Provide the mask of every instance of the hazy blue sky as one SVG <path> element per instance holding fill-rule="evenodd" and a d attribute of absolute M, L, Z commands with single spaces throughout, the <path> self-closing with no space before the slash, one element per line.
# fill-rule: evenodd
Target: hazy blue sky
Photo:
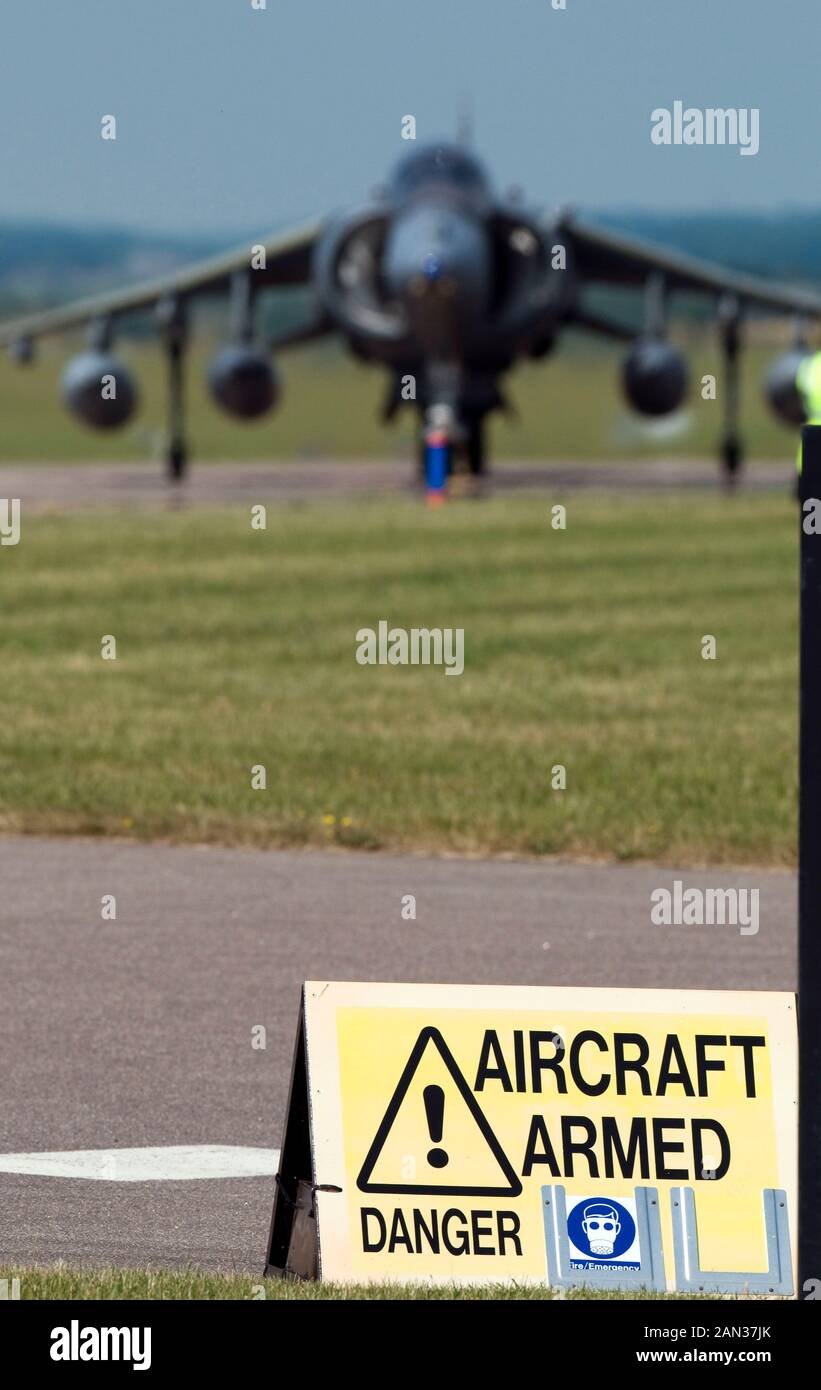
<path fill-rule="evenodd" d="M 566 0 L 566 11 L 554 11 L 550 0 L 267 0 L 266 11 L 253 11 L 250 0 L 0 0 L 0 217 L 42 216 L 83 224 L 102 222 L 181 232 L 263 231 L 364 196 L 401 151 L 400 118 L 413 113 L 421 137 L 453 133 L 462 92 L 471 94 L 478 143 L 501 187 L 518 182 L 538 202 L 604 206 L 726 208 L 821 204 L 821 5 L 818 0 Z M 692 106 L 759 107 L 761 149 L 755 158 L 730 148 L 662 148 L 650 142 L 650 112 L 680 99 Z M 117 116 L 117 142 L 100 139 L 100 118 Z"/>

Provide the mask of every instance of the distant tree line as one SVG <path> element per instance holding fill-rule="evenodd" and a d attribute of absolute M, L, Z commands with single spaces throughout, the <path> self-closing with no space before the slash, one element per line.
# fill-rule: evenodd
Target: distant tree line
<path fill-rule="evenodd" d="M 259 240 L 259 234 L 230 237 L 187 238 L 114 228 L 83 229 L 44 221 L 0 221 L 0 312 L 4 317 L 71 300 L 79 295 L 102 291 L 160 274 L 243 242 Z M 627 209 L 590 212 L 588 219 L 744 271 L 798 283 L 821 285 L 821 210 L 720 213 L 708 212 L 656 213 Z M 269 315 L 269 321 L 290 320 L 297 306 L 293 294 L 281 311 Z"/>
<path fill-rule="evenodd" d="M 726 213 L 702 212 L 654 213 L 626 210 L 601 212 L 595 219 L 608 225 L 750 273 L 811 284 L 821 284 L 821 210 L 781 209 L 770 213 L 748 212 Z"/>

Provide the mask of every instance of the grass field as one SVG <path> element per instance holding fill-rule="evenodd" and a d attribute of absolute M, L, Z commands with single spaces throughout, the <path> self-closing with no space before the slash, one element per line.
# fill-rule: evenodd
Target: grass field
<path fill-rule="evenodd" d="M 0 684 L 0 831 L 100 834 L 253 845 L 344 845 L 358 848 L 643 858 L 680 862 L 793 863 L 795 847 L 797 624 L 796 510 L 786 497 L 569 498 L 567 531 L 551 529 L 549 496 L 457 504 L 433 514 L 410 500 L 280 506 L 269 510 L 267 531 L 252 531 L 247 510 L 134 515 L 124 512 L 24 516 L 22 542 L 0 551 L 3 624 Z M 440 668 L 362 667 L 354 659 L 356 631 L 384 619 L 394 626 L 464 627 L 466 673 L 453 679 Z M 717 637 L 717 660 L 701 659 L 703 635 Z M 101 659 L 101 638 L 117 637 L 117 660 Z M 567 790 L 552 790 L 551 768 L 567 767 Z M 251 789 L 251 768 L 267 768 L 267 790 Z"/>
<path fill-rule="evenodd" d="M 121 1269 L 81 1270 L 63 1266 L 48 1268 L 0 1266 L 0 1288 L 5 1278 L 11 1299 L 13 1279 L 19 1280 L 19 1300 L 180 1300 L 359 1301 L 382 1300 L 447 1301 L 548 1301 L 563 1297 L 558 1291 L 545 1286 L 471 1285 L 382 1284 L 358 1285 L 262 1279 L 256 1281 L 248 1276 L 212 1274 L 194 1270 L 153 1272 Z M 569 1300 L 648 1299 L 683 1300 L 686 1296 L 628 1291 L 617 1294 L 610 1291 L 574 1289 L 563 1295 Z"/>
<path fill-rule="evenodd" d="M 693 387 L 686 417 L 653 425 L 627 412 L 618 383 L 623 350 L 590 345 L 568 336 L 554 357 L 516 369 L 505 388 L 517 414 L 492 420 L 491 439 L 494 456 L 512 458 L 633 458 L 651 454 L 712 455 L 721 432 L 721 372 L 711 340 L 700 335 L 691 342 L 690 357 Z M 190 435 L 196 459 L 243 459 L 339 456 L 378 457 L 413 447 L 417 416 L 404 411 L 390 431 L 377 420 L 388 380 L 380 370 L 359 365 L 349 356 L 329 347 L 300 349 L 283 358 L 284 392 L 279 411 L 257 423 L 237 422 L 214 407 L 204 385 L 205 368 L 216 344 L 195 339 L 190 362 Z M 0 460 L 48 460 L 141 459 L 159 455 L 165 423 L 165 367 L 157 348 L 135 342 L 124 344 L 122 354 L 136 372 L 142 393 L 142 409 L 123 430 L 97 434 L 76 422 L 59 403 L 59 378 L 71 352 L 82 350 L 82 343 L 46 343 L 38 363 L 22 370 L 0 354 L 0 418 L 3 422 Z M 762 401 L 761 377 L 779 349 L 755 347 L 743 357 L 743 400 L 744 431 L 753 456 L 790 459 L 795 453 L 795 433 L 776 423 Z M 707 372 L 718 376 L 718 399 L 702 401 L 700 379 Z"/>

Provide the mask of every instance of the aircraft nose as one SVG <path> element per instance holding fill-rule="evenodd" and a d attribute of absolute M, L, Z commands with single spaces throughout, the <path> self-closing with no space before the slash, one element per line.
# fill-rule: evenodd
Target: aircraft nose
<path fill-rule="evenodd" d="M 487 273 L 487 256 L 482 228 L 469 219 L 451 211 L 419 207 L 398 218 L 389 236 L 384 263 L 384 273 L 393 293 L 402 300 L 416 302 L 462 301 L 476 306 L 484 299 Z"/>

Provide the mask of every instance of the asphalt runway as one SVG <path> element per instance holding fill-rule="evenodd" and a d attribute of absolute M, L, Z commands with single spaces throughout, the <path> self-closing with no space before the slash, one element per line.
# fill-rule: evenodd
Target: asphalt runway
<path fill-rule="evenodd" d="M 151 508 L 166 506 L 214 506 L 282 500 L 408 493 L 418 486 L 412 465 L 406 460 L 306 460 L 234 464 L 193 462 L 188 476 L 182 485 L 168 485 L 159 463 L 131 464 L 5 464 L 0 467 L 0 497 L 20 498 L 24 508 L 33 510 L 74 509 L 104 506 Z M 502 462 L 492 468 L 487 487 L 492 494 L 530 490 L 552 491 L 651 492 L 674 490 L 724 491 L 725 485 L 715 461 L 702 459 L 650 460 L 635 463 L 567 462 Z M 741 491 L 788 491 L 794 484 L 794 466 L 789 459 L 753 465 L 742 474 L 738 485 Z"/>
<path fill-rule="evenodd" d="M 794 989 L 796 886 L 794 874 L 720 869 L 706 873 L 653 867 L 451 859 L 312 852 L 269 852 L 11 837 L 0 841 L 0 1056 L 0 1261 L 170 1267 L 187 1265 L 261 1273 L 273 1193 L 273 1151 L 280 1143 L 301 983 L 308 978 L 482 983 Z M 760 931 L 746 937 L 733 927 L 658 927 L 650 924 L 650 893 L 679 877 L 687 885 L 760 889 Z M 179 1171 L 218 1172 L 235 1145 L 250 1176 L 179 1177 Z M 144 1167 L 173 1145 L 165 1176 L 146 1179 Z M 93 1177 L 57 1176 L 54 1170 L 88 1171 L 89 1153 L 106 1152 Z M 3 1172 L 4 1155 L 26 1155 L 27 1172 Z M 401 919 L 402 895 L 417 896 L 417 921 Z M 101 898 L 116 895 L 116 921 L 101 921 Z M 267 1029 L 265 1050 L 252 1049 L 252 1028 Z M 136 1150 L 118 1164 L 109 1151 Z"/>

